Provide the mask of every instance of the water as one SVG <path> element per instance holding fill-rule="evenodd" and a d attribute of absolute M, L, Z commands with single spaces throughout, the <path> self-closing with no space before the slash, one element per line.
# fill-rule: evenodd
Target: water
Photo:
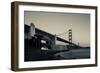
<path fill-rule="evenodd" d="M 59 55 L 64 58 L 69 59 L 79 59 L 86 58 L 90 58 L 90 49 L 89 48 L 85 48 L 83 49 L 74 49 L 67 52 L 63 52 L 55 54 L 55 56 L 59 56 Z"/>
<path fill-rule="evenodd" d="M 70 59 L 85 59 L 90 58 L 90 48 L 85 48 L 81 49 L 73 49 L 68 51 L 64 51 L 62 52 L 58 50 L 30 50 L 25 53 L 25 61 L 38 61 L 51 60 L 62 60 L 67 59 L 65 60 Z"/>

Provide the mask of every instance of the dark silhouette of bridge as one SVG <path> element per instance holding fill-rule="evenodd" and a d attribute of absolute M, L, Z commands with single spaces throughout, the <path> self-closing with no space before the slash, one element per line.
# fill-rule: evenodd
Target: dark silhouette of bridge
<path fill-rule="evenodd" d="M 56 36 L 52 34 L 45 31 L 38 29 L 40 28 L 35 28 L 36 35 L 39 35 L 49 37 L 50 38 L 49 42 L 50 40 L 54 41 L 55 37 Z M 57 40 L 62 42 L 70 44 L 75 47 L 79 48 L 82 47 L 78 45 L 72 42 L 71 42 L 59 37 L 56 37 Z M 25 25 L 25 32 L 29 32 L 29 27 L 31 26 Z"/>

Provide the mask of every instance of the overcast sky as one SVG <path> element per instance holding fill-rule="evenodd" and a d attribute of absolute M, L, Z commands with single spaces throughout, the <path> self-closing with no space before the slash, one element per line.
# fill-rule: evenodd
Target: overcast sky
<path fill-rule="evenodd" d="M 81 46 L 89 46 L 90 44 L 90 16 L 89 14 L 85 14 L 69 13 L 57 13 L 51 12 L 53 13 L 49 12 L 39 12 L 25 11 L 24 15 L 25 17 L 25 24 L 30 25 L 31 22 L 35 24 L 36 27 L 41 29 L 42 30 L 43 30 L 52 34 L 54 34 L 58 35 L 64 32 L 69 31 L 67 30 L 71 28 L 72 30 L 72 41 L 77 44 L 79 43 Z M 66 34 L 62 34 L 64 35 L 58 36 L 64 39 L 68 40 L 68 33 Z"/>

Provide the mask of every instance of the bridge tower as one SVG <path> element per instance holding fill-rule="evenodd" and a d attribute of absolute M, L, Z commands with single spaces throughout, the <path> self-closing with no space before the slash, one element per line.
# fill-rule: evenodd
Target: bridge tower
<path fill-rule="evenodd" d="M 73 43 L 72 42 L 72 29 L 69 29 L 68 32 L 68 38 L 69 42 Z M 69 44 L 70 48 L 72 45 L 73 44 Z"/>

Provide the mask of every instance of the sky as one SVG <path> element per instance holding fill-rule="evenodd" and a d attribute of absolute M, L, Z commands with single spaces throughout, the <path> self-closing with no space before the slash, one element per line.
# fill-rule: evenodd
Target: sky
<path fill-rule="evenodd" d="M 57 37 L 60 37 L 66 40 L 68 40 L 68 36 L 68 32 L 67 31 L 70 29 L 72 29 L 72 42 L 76 44 L 80 44 L 78 45 L 86 47 L 84 46 L 90 46 L 90 14 L 86 14 L 72 13 L 65 13 L 55 12 L 57 13 L 53 12 L 39 12 L 29 11 L 25 11 L 24 14 L 24 23 L 28 25 L 30 25 L 30 23 L 34 23 L 36 27 L 40 29 L 55 35 L 55 34 L 57 35 L 61 34 L 65 32 L 67 32 L 67 33 L 59 36 Z"/>

